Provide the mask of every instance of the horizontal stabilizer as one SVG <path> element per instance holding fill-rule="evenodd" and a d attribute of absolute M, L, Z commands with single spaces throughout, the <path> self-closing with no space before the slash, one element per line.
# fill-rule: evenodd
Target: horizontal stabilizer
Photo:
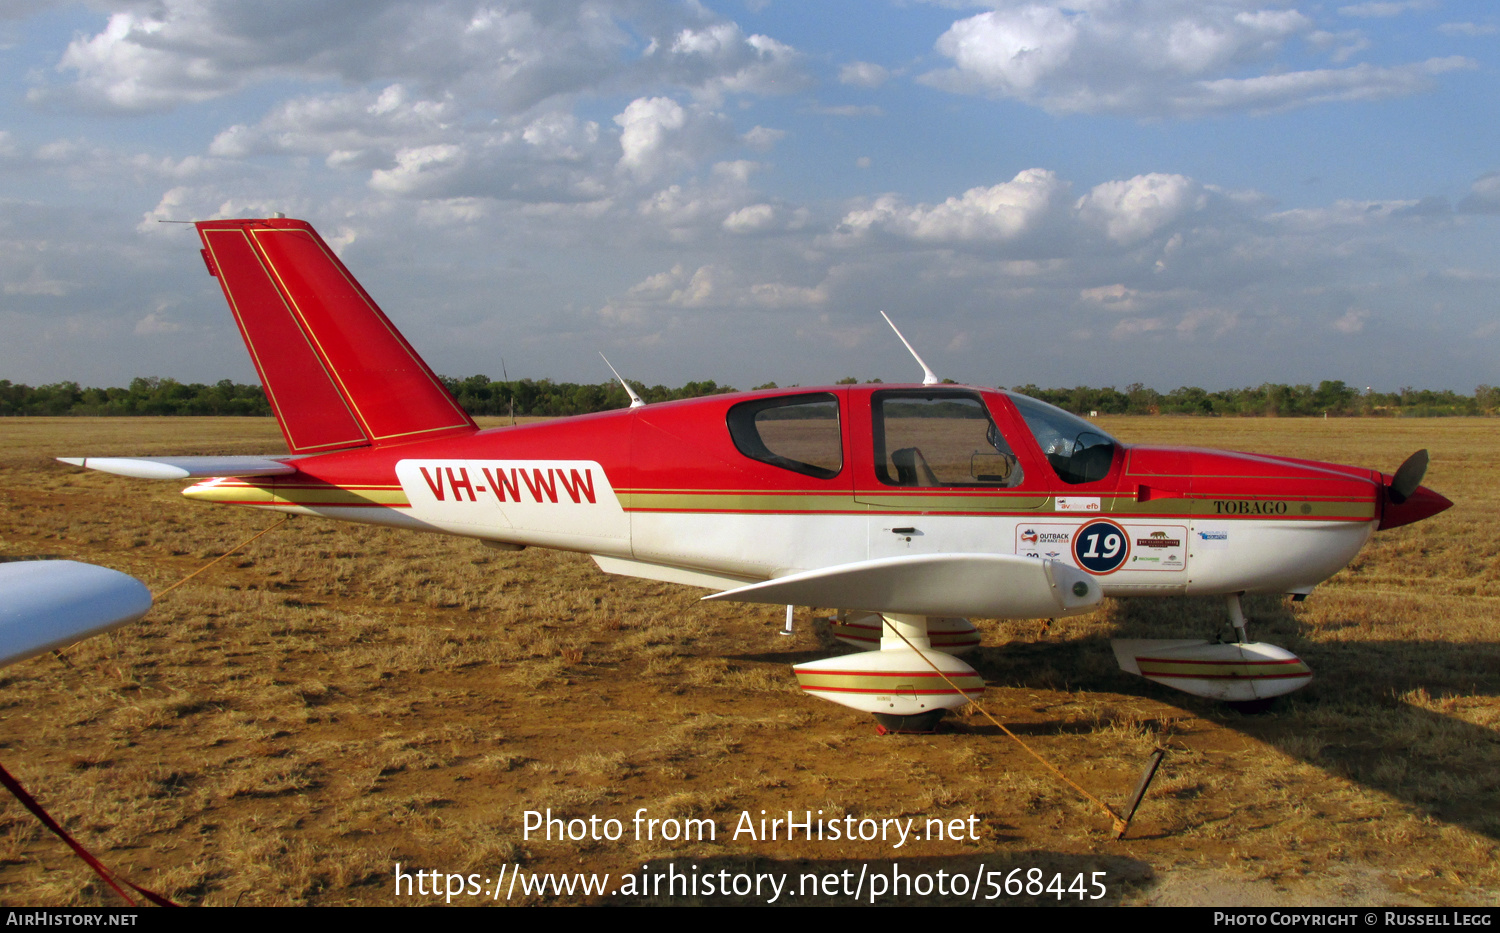
<path fill-rule="evenodd" d="M 141 479 L 179 479 L 233 476 L 271 476 L 292 474 L 298 471 L 294 465 L 270 457 L 240 456 L 184 456 L 180 457 L 129 458 L 113 457 L 56 458 L 62 462 L 94 470 Z"/>
<path fill-rule="evenodd" d="M 0 667 L 61 647 L 139 619 L 150 607 L 153 599 L 144 584 L 129 575 L 78 561 L 19 561 L 0 564 Z"/>
<path fill-rule="evenodd" d="M 976 554 L 936 554 L 875 559 L 799 573 L 705 597 L 705 599 L 857 609 L 880 612 L 933 616 L 970 616 L 1017 619 L 1065 616 L 1086 612 L 1102 598 L 1101 588 L 1086 573 L 1053 561 L 1010 555 Z"/>

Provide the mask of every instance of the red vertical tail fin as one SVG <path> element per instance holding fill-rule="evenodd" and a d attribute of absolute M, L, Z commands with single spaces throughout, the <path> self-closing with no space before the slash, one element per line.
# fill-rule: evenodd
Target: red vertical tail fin
<path fill-rule="evenodd" d="M 473 422 L 308 222 L 277 218 L 197 222 L 209 270 L 220 282 L 291 452 L 316 453 L 346 448 L 402 442 L 477 430 Z"/>

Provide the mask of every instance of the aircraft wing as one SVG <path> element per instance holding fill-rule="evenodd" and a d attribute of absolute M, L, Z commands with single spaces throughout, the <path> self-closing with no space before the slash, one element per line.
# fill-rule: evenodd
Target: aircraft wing
<path fill-rule="evenodd" d="M 296 466 L 272 457 L 244 456 L 182 456 L 136 458 L 110 457 L 56 458 L 61 462 L 109 473 L 143 479 L 181 479 L 228 476 L 270 476 L 291 474 L 297 472 Z"/>
<path fill-rule="evenodd" d="M 94 565 L 71 561 L 54 560 L 46 561 L 17 561 L 0 564 L 0 667 L 59 648 L 139 619 L 152 605 L 152 596 L 144 584 L 129 575 Z"/>
<path fill-rule="evenodd" d="M 711 595 L 704 599 L 827 607 L 930 616 L 974 616 L 992 618 L 1035 618 L 1064 616 L 1089 611 L 1103 596 L 1100 587 L 1087 573 L 1054 561 L 1010 555 L 980 554 L 935 554 L 874 559 L 797 573 Z"/>

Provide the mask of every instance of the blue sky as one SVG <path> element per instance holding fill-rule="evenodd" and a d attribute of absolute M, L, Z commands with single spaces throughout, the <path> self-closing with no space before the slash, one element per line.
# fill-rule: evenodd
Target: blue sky
<path fill-rule="evenodd" d="M 1356 386 L 1458 388 L 1500 383 L 1500 127 L 1496 75 L 1500 15 L 1491 4 L 1434 1 L 1330 3 L 1212 0 L 944 3 L 619 0 L 234 3 L 211 0 L 23 0 L 0 7 L 0 379 L 120 384 L 137 375 L 252 381 L 253 372 L 189 227 L 156 222 L 285 212 L 312 221 L 438 372 L 568 380 L 605 381 L 600 349 L 630 378 L 669 385 L 706 377 L 742 386 L 919 376 L 877 314 L 888 310 L 941 375 L 979 384 L 1230 386 L 1339 379 Z"/>

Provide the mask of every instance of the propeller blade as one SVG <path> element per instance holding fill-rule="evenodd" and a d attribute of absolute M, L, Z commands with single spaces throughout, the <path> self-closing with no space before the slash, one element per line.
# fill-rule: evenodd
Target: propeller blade
<path fill-rule="evenodd" d="M 1398 505 L 1403 503 L 1416 491 L 1425 475 L 1429 461 L 1428 451 L 1424 448 L 1414 453 L 1398 468 L 1388 488 L 1390 501 Z"/>

